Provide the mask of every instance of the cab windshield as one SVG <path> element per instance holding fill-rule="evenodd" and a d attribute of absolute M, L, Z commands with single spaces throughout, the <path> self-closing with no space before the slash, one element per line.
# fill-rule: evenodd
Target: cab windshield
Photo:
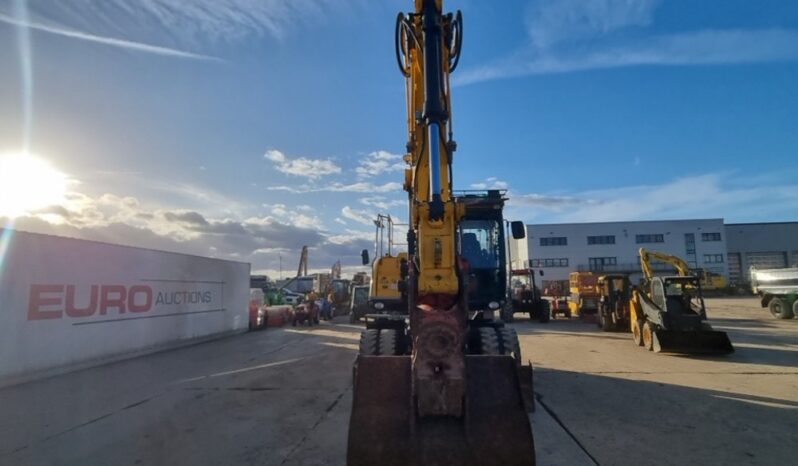
<path fill-rule="evenodd" d="M 500 232 L 500 226 L 498 222 L 493 220 L 466 220 L 461 223 L 461 231 L 460 254 L 467 259 L 471 268 L 480 269 L 495 269 L 499 267 L 499 258 L 502 253 L 502 242 Z"/>

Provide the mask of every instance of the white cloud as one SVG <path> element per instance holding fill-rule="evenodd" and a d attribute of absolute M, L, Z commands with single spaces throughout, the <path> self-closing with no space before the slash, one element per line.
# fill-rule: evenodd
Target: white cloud
<path fill-rule="evenodd" d="M 364 178 L 373 177 L 387 172 L 402 171 L 407 165 L 402 160 L 403 156 L 398 154 L 393 154 L 383 150 L 368 153 L 365 158 L 361 159 L 356 171 L 359 177 Z"/>
<path fill-rule="evenodd" d="M 359 182 L 348 184 L 338 182 L 334 182 L 320 187 L 312 187 L 307 185 L 301 186 L 275 186 L 267 187 L 267 190 L 274 191 L 284 191 L 292 193 L 338 192 L 373 193 L 377 193 L 402 192 L 402 184 L 395 182 L 390 182 L 380 185 L 367 182 Z"/>
<path fill-rule="evenodd" d="M 386 211 L 392 208 L 396 207 L 407 206 L 408 202 L 406 199 L 395 199 L 391 200 L 384 196 L 371 196 L 367 197 L 361 198 L 359 200 L 360 203 L 368 206 L 375 207 L 381 210 Z"/>
<path fill-rule="evenodd" d="M 484 190 L 489 189 L 496 189 L 501 190 L 510 188 L 507 182 L 500 180 L 495 177 L 487 177 L 484 181 L 470 184 L 470 187 L 474 189 Z"/>
<path fill-rule="evenodd" d="M 333 233 L 325 231 L 315 216 L 292 213 L 293 207 L 285 206 L 286 217 L 268 216 L 215 218 L 191 209 L 157 207 L 130 196 L 122 196 L 108 193 L 94 197 L 71 191 L 62 204 L 53 205 L 14 219 L 0 217 L 0 228 L 11 227 L 21 230 L 206 256 L 239 260 L 251 262 L 255 272 L 277 273 L 281 254 L 285 257 L 298 256 L 303 244 L 313 248 L 313 264 L 324 264 L 323 270 L 339 259 L 346 266 L 356 267 L 359 262 L 359 250 L 371 247 L 372 241 L 365 239 L 365 235 L 348 230 L 344 233 Z"/>
<path fill-rule="evenodd" d="M 365 210 L 354 209 L 349 206 L 346 206 L 341 209 L 342 216 L 349 219 L 362 224 L 369 225 L 373 225 L 373 223 L 376 218 L 376 214 Z"/>
<path fill-rule="evenodd" d="M 285 154 L 277 150 L 269 150 L 264 154 L 264 158 L 274 163 L 275 168 L 279 171 L 286 174 L 303 177 L 315 180 L 327 175 L 341 173 L 341 167 L 337 165 L 329 159 L 310 159 L 302 157 L 293 159 L 288 158 Z"/>
<path fill-rule="evenodd" d="M 771 221 L 784 218 L 785 212 L 792 212 L 798 203 L 798 187 L 783 173 L 761 174 L 754 183 L 750 174 L 743 176 L 730 173 L 710 173 L 673 179 L 660 184 L 627 186 L 610 189 L 577 192 L 565 195 L 522 194 L 510 193 L 508 205 L 512 210 L 508 216 L 541 222 L 586 222 L 644 220 L 708 217 L 722 217 L 731 222 L 760 221 Z"/>
<path fill-rule="evenodd" d="M 345 8 L 347 13 L 351 13 L 364 0 L 223 0 L 83 0 L 68 2 L 47 2 L 40 12 L 45 17 L 63 17 L 98 28 L 146 36 L 160 35 L 186 42 L 212 41 L 217 42 L 235 42 L 267 35 L 281 39 L 298 27 L 316 24 L 329 20 L 330 14 Z"/>
<path fill-rule="evenodd" d="M 673 33 L 654 33 L 645 27 L 653 23 L 655 10 L 662 2 L 658 0 L 543 0 L 530 9 L 526 20 L 530 41 L 516 50 L 482 65 L 468 69 L 454 77 L 456 84 L 462 85 L 497 79 L 533 75 L 635 66 L 665 66 L 720 65 L 798 60 L 798 29 L 714 29 L 690 30 Z"/>
<path fill-rule="evenodd" d="M 644 26 L 651 23 L 654 11 L 661 2 L 660 0 L 540 0 L 532 4 L 527 16 L 527 29 L 534 46 L 544 49 L 562 41 L 571 41 L 577 39 L 583 39 L 605 34 L 616 29 L 629 26 Z"/>
<path fill-rule="evenodd" d="M 97 35 L 75 30 L 32 22 L 21 21 L 7 15 L 0 13 L 0 22 L 28 28 L 55 35 L 121 48 L 158 55 L 201 60 L 205 60 L 222 61 L 218 58 L 206 55 L 193 53 L 166 47 L 158 46 L 145 43 Z"/>

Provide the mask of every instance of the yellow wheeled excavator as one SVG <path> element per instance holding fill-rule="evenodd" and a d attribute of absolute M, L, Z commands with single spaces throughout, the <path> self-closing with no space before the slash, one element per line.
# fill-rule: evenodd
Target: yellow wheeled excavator
<path fill-rule="evenodd" d="M 408 137 L 404 186 L 409 198 L 407 266 L 400 269 L 402 288 L 407 297 L 408 318 L 363 331 L 354 370 L 353 404 L 350 418 L 347 457 L 348 465 L 535 465 L 535 455 L 532 431 L 527 412 L 531 390 L 531 367 L 522 363 L 517 334 L 492 316 L 500 310 L 504 296 L 494 299 L 478 299 L 483 285 L 474 280 L 506 281 L 503 220 L 490 217 L 476 207 L 488 203 L 503 208 L 502 196 L 455 196 L 452 185 L 453 142 L 450 75 L 459 62 L 463 33 L 462 13 L 443 14 L 443 0 L 414 0 L 414 12 L 398 15 L 396 25 L 396 53 L 399 67 L 406 80 Z M 513 238 L 524 238 L 524 228 L 520 222 L 512 222 Z"/>
<path fill-rule="evenodd" d="M 713 330 L 707 319 L 700 278 L 691 272 L 687 263 L 677 256 L 640 248 L 639 253 L 641 265 L 645 281 L 641 289 L 633 289 L 630 304 L 630 322 L 633 339 L 638 345 L 655 352 L 682 353 L 723 354 L 732 353 L 734 349 L 726 333 Z M 662 276 L 654 276 L 652 264 L 653 259 L 676 267 L 678 275 Z"/>

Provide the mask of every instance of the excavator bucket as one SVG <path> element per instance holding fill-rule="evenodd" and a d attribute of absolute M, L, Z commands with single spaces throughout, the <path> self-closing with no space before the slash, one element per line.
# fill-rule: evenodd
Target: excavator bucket
<path fill-rule="evenodd" d="M 463 418 L 442 417 L 418 418 L 415 413 L 412 391 L 411 356 L 369 356 L 359 355 L 354 370 L 354 394 L 349 430 L 347 461 L 348 466 L 464 465 L 535 465 L 535 455 L 532 433 L 515 361 L 509 356 L 466 355 L 466 395 Z"/>
<path fill-rule="evenodd" d="M 696 331 L 676 331 L 658 330 L 653 332 L 653 348 L 654 352 L 690 354 L 727 354 L 735 352 L 726 332 L 708 330 Z"/>

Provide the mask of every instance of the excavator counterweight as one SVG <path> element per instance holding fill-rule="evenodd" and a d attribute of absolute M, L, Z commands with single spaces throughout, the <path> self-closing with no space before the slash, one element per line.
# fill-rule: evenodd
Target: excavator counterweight
<path fill-rule="evenodd" d="M 532 432 L 527 410 L 531 408 L 531 367 L 523 364 L 516 332 L 491 316 L 502 307 L 504 296 L 478 304 L 472 289 L 487 268 L 506 274 L 503 217 L 464 220 L 470 209 L 476 208 L 479 200 L 454 195 L 452 184 L 453 141 L 450 74 L 458 64 L 462 42 L 463 21 L 460 12 L 443 14 L 443 0 L 414 0 L 415 11 L 396 17 L 396 54 L 400 69 L 406 80 L 408 137 L 404 186 L 409 198 L 407 260 L 401 267 L 396 289 L 407 304 L 407 318 L 380 319 L 361 333 L 359 354 L 354 367 L 353 405 L 350 419 L 347 458 L 348 465 L 535 465 L 535 456 Z M 500 195 L 487 194 L 500 207 Z"/>

